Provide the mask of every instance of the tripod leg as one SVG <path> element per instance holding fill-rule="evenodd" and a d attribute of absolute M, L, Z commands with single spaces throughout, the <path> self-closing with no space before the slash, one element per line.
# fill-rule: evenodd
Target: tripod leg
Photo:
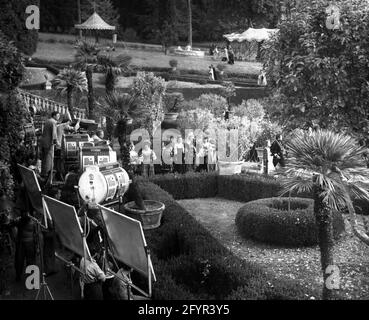
<path fill-rule="evenodd" d="M 53 299 L 54 301 L 54 298 L 48 286 L 46 286 L 47 291 L 52 301 Z"/>

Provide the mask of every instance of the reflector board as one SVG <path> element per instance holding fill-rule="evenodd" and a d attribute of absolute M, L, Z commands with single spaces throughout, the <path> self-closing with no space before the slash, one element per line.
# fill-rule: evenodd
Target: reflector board
<path fill-rule="evenodd" d="M 154 271 L 151 262 L 146 253 L 146 242 L 142 227 L 141 222 L 107 208 L 99 205 L 105 225 L 106 231 L 111 243 L 111 247 L 114 257 L 118 260 L 149 278 L 148 270 L 150 269 L 155 280 Z"/>
<path fill-rule="evenodd" d="M 83 232 L 76 212 L 74 207 L 52 198 L 45 196 L 43 196 L 48 211 L 50 214 L 55 227 L 55 230 L 58 235 L 63 246 L 82 257 L 84 257 L 84 247 L 86 250 L 86 258 L 91 260 L 91 256 L 87 245 L 84 241 L 82 236 Z"/>
<path fill-rule="evenodd" d="M 44 211 L 42 197 L 41 189 L 34 171 L 19 164 L 18 163 L 18 167 L 24 184 L 30 201 L 32 206 L 36 212 L 36 218 L 46 221 L 44 217 Z"/>

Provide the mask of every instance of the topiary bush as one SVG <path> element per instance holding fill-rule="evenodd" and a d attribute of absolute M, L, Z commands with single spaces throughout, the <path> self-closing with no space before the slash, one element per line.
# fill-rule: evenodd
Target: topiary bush
<path fill-rule="evenodd" d="M 172 68 L 176 68 L 178 65 L 178 60 L 174 59 L 171 59 L 169 62 L 170 67 Z"/>
<path fill-rule="evenodd" d="M 249 202 L 239 210 L 236 216 L 236 226 L 241 235 L 247 238 L 271 244 L 291 247 L 310 246 L 318 244 L 318 229 L 316 225 L 313 209 L 314 203 L 313 199 L 297 198 L 290 198 L 290 211 L 288 211 L 289 198 L 268 198 Z M 334 236 L 336 241 L 344 230 L 344 221 L 341 213 L 334 212 L 333 215 Z"/>

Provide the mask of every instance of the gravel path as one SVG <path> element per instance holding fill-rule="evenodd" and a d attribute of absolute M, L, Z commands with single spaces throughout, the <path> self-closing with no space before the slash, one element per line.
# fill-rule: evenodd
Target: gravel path
<path fill-rule="evenodd" d="M 258 263 L 279 277 L 285 277 L 297 280 L 305 287 L 314 290 L 320 290 L 322 283 L 320 267 L 320 253 L 318 247 L 300 248 L 283 248 L 264 244 L 244 239 L 238 234 L 235 224 L 235 217 L 238 210 L 244 203 L 217 198 L 181 200 L 177 202 L 199 221 L 224 245 L 241 258 Z M 346 233 L 336 245 L 334 255 L 336 263 L 340 271 L 340 294 L 347 299 L 369 300 L 369 247 L 357 239 L 351 232 L 346 220 Z M 306 297 L 312 299 L 320 299 L 318 297 Z"/>

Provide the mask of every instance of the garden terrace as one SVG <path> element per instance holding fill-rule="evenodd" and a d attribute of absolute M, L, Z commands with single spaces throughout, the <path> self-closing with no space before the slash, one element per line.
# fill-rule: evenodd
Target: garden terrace
<path fill-rule="evenodd" d="M 287 278 L 296 281 L 304 299 L 319 299 L 322 279 L 319 275 L 321 271 L 319 250 L 316 246 L 299 248 L 282 246 L 275 244 L 266 244 L 256 241 L 243 238 L 237 230 L 235 222 L 237 211 L 250 201 L 278 196 L 280 187 L 278 181 L 269 176 L 250 175 L 220 176 L 215 173 L 205 174 L 189 173 L 185 175 L 157 175 L 150 180 L 173 195 L 180 207 L 168 200 L 169 195 L 165 193 L 158 195 L 150 191 L 153 186 L 143 179 L 145 197 L 150 198 L 157 197 L 158 201 L 168 202 L 168 210 L 164 212 L 162 227 L 147 234 L 148 243 L 161 248 L 156 264 L 164 267 L 168 261 L 179 267 L 181 256 L 197 250 L 191 251 L 185 243 L 194 237 L 194 246 L 198 242 L 200 247 L 205 243 L 210 243 L 210 240 L 204 241 L 203 236 L 204 229 L 208 231 L 212 237 L 211 243 L 216 239 L 220 244 L 245 262 L 262 267 L 273 278 L 277 278 L 282 282 Z M 334 248 L 337 264 L 340 269 L 341 282 L 340 299 L 367 299 L 369 295 L 369 285 L 366 276 L 369 271 L 367 246 L 354 236 L 348 224 L 347 216 L 344 215 L 346 232 L 340 237 Z M 194 224 L 195 220 L 202 224 L 193 231 L 193 225 L 188 236 L 184 234 L 184 221 L 188 219 Z M 167 230 L 165 226 L 171 227 L 172 231 Z M 176 259 L 166 257 L 176 255 Z M 200 268 L 198 262 L 192 262 Z M 174 269 L 168 267 L 168 272 Z M 245 299 L 248 293 L 240 299 Z M 177 222 L 181 226 L 174 226 Z M 168 236 L 168 231 L 173 236 Z M 182 281 L 171 279 L 175 282 Z"/>
<path fill-rule="evenodd" d="M 277 279 L 273 274 L 268 272 L 262 267 L 238 258 L 222 245 L 165 191 L 150 182 L 140 181 L 139 185 L 145 199 L 155 199 L 164 203 L 166 207 L 163 215 L 161 228 L 145 231 L 147 242 L 153 253 L 153 262 L 158 280 L 153 287 L 153 299 L 176 299 L 233 299 L 237 300 L 254 299 L 304 299 L 315 293 L 306 291 L 295 282 L 288 279 Z"/>

